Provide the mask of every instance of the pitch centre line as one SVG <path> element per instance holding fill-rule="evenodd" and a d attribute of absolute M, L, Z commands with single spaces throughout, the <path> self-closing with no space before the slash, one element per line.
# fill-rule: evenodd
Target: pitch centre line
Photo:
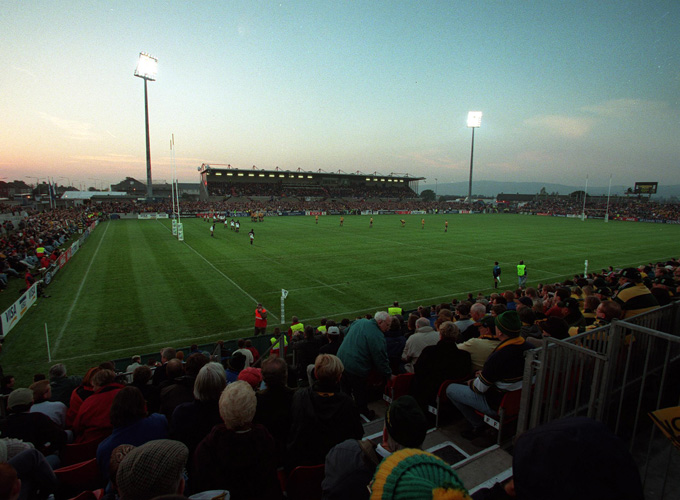
<path fill-rule="evenodd" d="M 65 331 L 71 319 L 71 317 L 88 276 L 91 268 L 96 259 L 98 253 L 109 227 L 110 222 L 106 227 L 98 245 L 78 288 L 77 292 L 69 309 L 65 320 L 60 330 L 52 350 L 52 354 L 55 358 Z"/>

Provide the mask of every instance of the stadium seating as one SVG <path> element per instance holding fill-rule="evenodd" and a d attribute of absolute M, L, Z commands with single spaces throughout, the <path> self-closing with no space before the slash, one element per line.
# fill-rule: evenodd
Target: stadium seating
<path fill-rule="evenodd" d="M 485 423 L 486 423 L 498 431 L 497 444 L 500 445 L 502 441 L 502 434 L 505 429 L 516 421 L 518 417 L 520 406 L 522 390 L 518 390 L 505 393 L 501 401 L 498 411 L 499 418 L 493 418 L 478 411 L 476 413 L 483 417 Z"/>
<path fill-rule="evenodd" d="M 299 466 L 292 470 L 286 482 L 286 495 L 289 500 L 320 500 L 322 497 L 322 490 L 321 486 L 325 473 L 325 464 L 311 466 Z"/>
<path fill-rule="evenodd" d="M 97 448 L 103 439 L 98 439 L 82 443 L 67 444 L 61 452 L 61 466 L 64 467 L 84 462 L 96 457 Z"/>
<path fill-rule="evenodd" d="M 100 471 L 95 458 L 89 460 L 57 469 L 54 472 L 59 484 L 57 498 L 69 498 L 73 496 L 78 495 L 87 490 L 94 491 L 104 486 Z"/>
<path fill-rule="evenodd" d="M 444 409 L 445 405 L 452 406 L 452 404 L 446 395 L 446 388 L 453 383 L 462 383 L 469 379 L 468 376 L 460 379 L 452 379 L 446 380 L 441 384 L 436 396 L 435 405 L 436 406 L 428 405 L 428 411 L 435 416 L 435 427 L 439 428 L 441 424 L 441 416 Z"/>
<path fill-rule="evenodd" d="M 385 386 L 383 397 L 383 399 L 388 406 L 393 401 L 404 395 L 409 394 L 409 390 L 414 374 L 410 373 L 398 374 L 393 381 L 389 381 Z"/>

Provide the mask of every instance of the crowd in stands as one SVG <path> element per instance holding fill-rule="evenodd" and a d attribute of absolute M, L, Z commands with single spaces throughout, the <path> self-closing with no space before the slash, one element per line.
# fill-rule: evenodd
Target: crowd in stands
<path fill-rule="evenodd" d="M 384 311 L 352 320 L 323 319 L 317 324 L 305 324 L 294 316 L 288 331 L 275 329 L 270 340 L 275 349 L 260 353 L 249 339 L 240 339 L 233 351 L 219 341 L 213 353 L 202 352 L 193 344 L 186 354 L 171 347 L 160 350 L 160 362 L 141 363 L 141 356 L 133 356 L 126 370 L 118 373 L 110 360 L 89 369 L 83 377 L 70 375 L 62 363 L 52 366 L 47 377 L 38 375 L 29 388 L 17 388 L 12 375 L 4 375 L 1 387 L 9 414 L 0 423 L 0 463 L 0 483 L 12 492 L 3 498 L 46 498 L 50 493 L 65 494 L 57 478 L 71 446 L 88 446 L 98 467 L 97 477 L 111 499 L 150 499 L 161 495 L 229 491 L 232 499 L 283 498 L 282 483 L 298 466 L 324 466 L 323 498 L 400 498 L 407 487 L 442 488 L 452 495 L 440 498 L 471 498 L 447 463 L 420 449 L 429 426 L 426 414 L 442 382 L 452 380 L 445 393 L 469 425 L 460 436 L 474 441 L 485 433 L 481 413 L 495 417 L 502 394 L 521 389 L 524 351 L 541 345 L 545 337 L 564 339 L 667 304 L 679 297 L 680 261 L 673 259 L 634 268 L 607 269 L 555 283 L 523 286 L 485 296 L 481 294 L 404 312 L 397 301 Z M 592 464 L 586 498 L 612 498 L 592 495 L 617 475 L 616 498 L 643 498 L 632 458 L 606 427 L 589 419 L 577 418 L 551 423 L 524 434 L 516 444 L 513 482 L 476 492 L 475 499 L 538 498 L 527 493 L 553 491 L 582 492 L 546 465 L 576 460 L 585 445 L 616 458 L 617 466 Z M 408 394 L 394 400 L 387 410 L 380 444 L 363 439 L 363 424 L 377 417 L 368 405 L 372 389 L 391 385 L 399 374 L 412 374 Z M 391 475 L 413 461 L 429 472 L 417 481 L 402 484 Z M 551 441 L 551 452 L 536 443 Z M 580 437 L 576 444 L 563 438 L 568 435 Z M 555 480 L 545 485 L 545 474 Z M 535 462 L 541 452 L 544 462 Z"/>
<path fill-rule="evenodd" d="M 610 218 L 634 218 L 654 220 L 680 220 L 680 205 L 676 203 L 663 203 L 637 200 L 633 199 L 626 203 L 611 203 L 608 207 L 606 202 L 599 201 L 591 202 L 586 199 L 585 209 L 582 201 L 577 200 L 551 199 L 542 200 L 526 203 L 521 207 L 520 211 L 532 213 L 545 213 L 559 215 L 571 215 L 580 216 L 584 211 L 587 217 L 604 217 L 607 212 Z"/>
<path fill-rule="evenodd" d="M 69 208 L 41 212 L 31 211 L 23 213 L 17 224 L 6 218 L 0 226 L 0 290 L 6 289 L 9 284 L 10 278 L 22 281 L 29 287 L 40 277 L 40 271 L 49 268 L 61 253 L 61 248 L 75 233 L 82 232 L 84 227 L 90 222 L 94 212 L 87 208 Z"/>
<path fill-rule="evenodd" d="M 374 198 L 395 198 L 399 199 L 416 198 L 417 194 L 405 183 L 398 186 L 386 186 L 382 185 L 368 186 L 363 185 L 349 186 L 338 186 L 322 185 L 315 183 L 288 183 L 284 182 L 268 183 L 259 183 L 255 182 L 245 183 L 238 183 L 227 182 L 223 183 L 210 183 L 207 190 L 211 196 L 244 197 L 249 197 L 253 196 L 282 198 L 291 197 L 312 197 L 358 199 Z"/>

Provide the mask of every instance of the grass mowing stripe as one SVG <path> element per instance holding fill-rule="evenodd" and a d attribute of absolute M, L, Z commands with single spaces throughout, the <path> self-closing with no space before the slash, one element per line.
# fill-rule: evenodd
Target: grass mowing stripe
<path fill-rule="evenodd" d="M 185 240 L 183 243 L 204 261 L 211 267 L 232 284 L 236 288 L 242 293 L 253 301 L 256 305 L 260 302 L 252 296 L 219 269 L 211 262 L 189 244 Z M 277 321 L 280 319 L 269 311 L 269 315 Z M 167 227 L 163 225 L 167 229 Z"/>
<path fill-rule="evenodd" d="M 99 250 L 109 229 L 109 225 L 107 224 L 105 229 L 98 244 L 94 254 L 90 261 L 90 262 L 83 277 L 64 321 L 58 335 L 54 345 L 52 348 L 52 355 L 56 356 L 65 331 L 71 319 L 73 312 L 78 301 L 84 285 L 88 277 L 91 268 L 94 263 L 99 252 Z"/>

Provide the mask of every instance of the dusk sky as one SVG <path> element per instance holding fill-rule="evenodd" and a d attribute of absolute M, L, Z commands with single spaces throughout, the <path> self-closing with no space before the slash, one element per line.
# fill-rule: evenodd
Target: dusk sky
<path fill-rule="evenodd" d="M 467 111 L 483 111 L 482 126 L 475 131 L 474 180 L 540 181 L 582 186 L 587 174 L 592 185 L 606 185 L 612 173 L 614 185 L 631 185 L 637 181 L 680 184 L 680 0 L 559 1 L 555 0 L 397 1 L 121 1 L 2 1 L 0 8 L 0 116 L 0 180 L 53 177 L 60 184 L 108 186 L 129 176 L 146 182 L 143 81 L 133 76 L 140 50 L 159 58 L 157 81 L 148 84 L 153 181 L 172 181 L 170 139 L 174 133 L 176 162 L 180 182 L 199 182 L 197 167 L 204 163 L 268 169 L 394 173 L 426 177 L 426 184 L 467 181 L 469 173 L 471 130 L 466 127 Z"/>

